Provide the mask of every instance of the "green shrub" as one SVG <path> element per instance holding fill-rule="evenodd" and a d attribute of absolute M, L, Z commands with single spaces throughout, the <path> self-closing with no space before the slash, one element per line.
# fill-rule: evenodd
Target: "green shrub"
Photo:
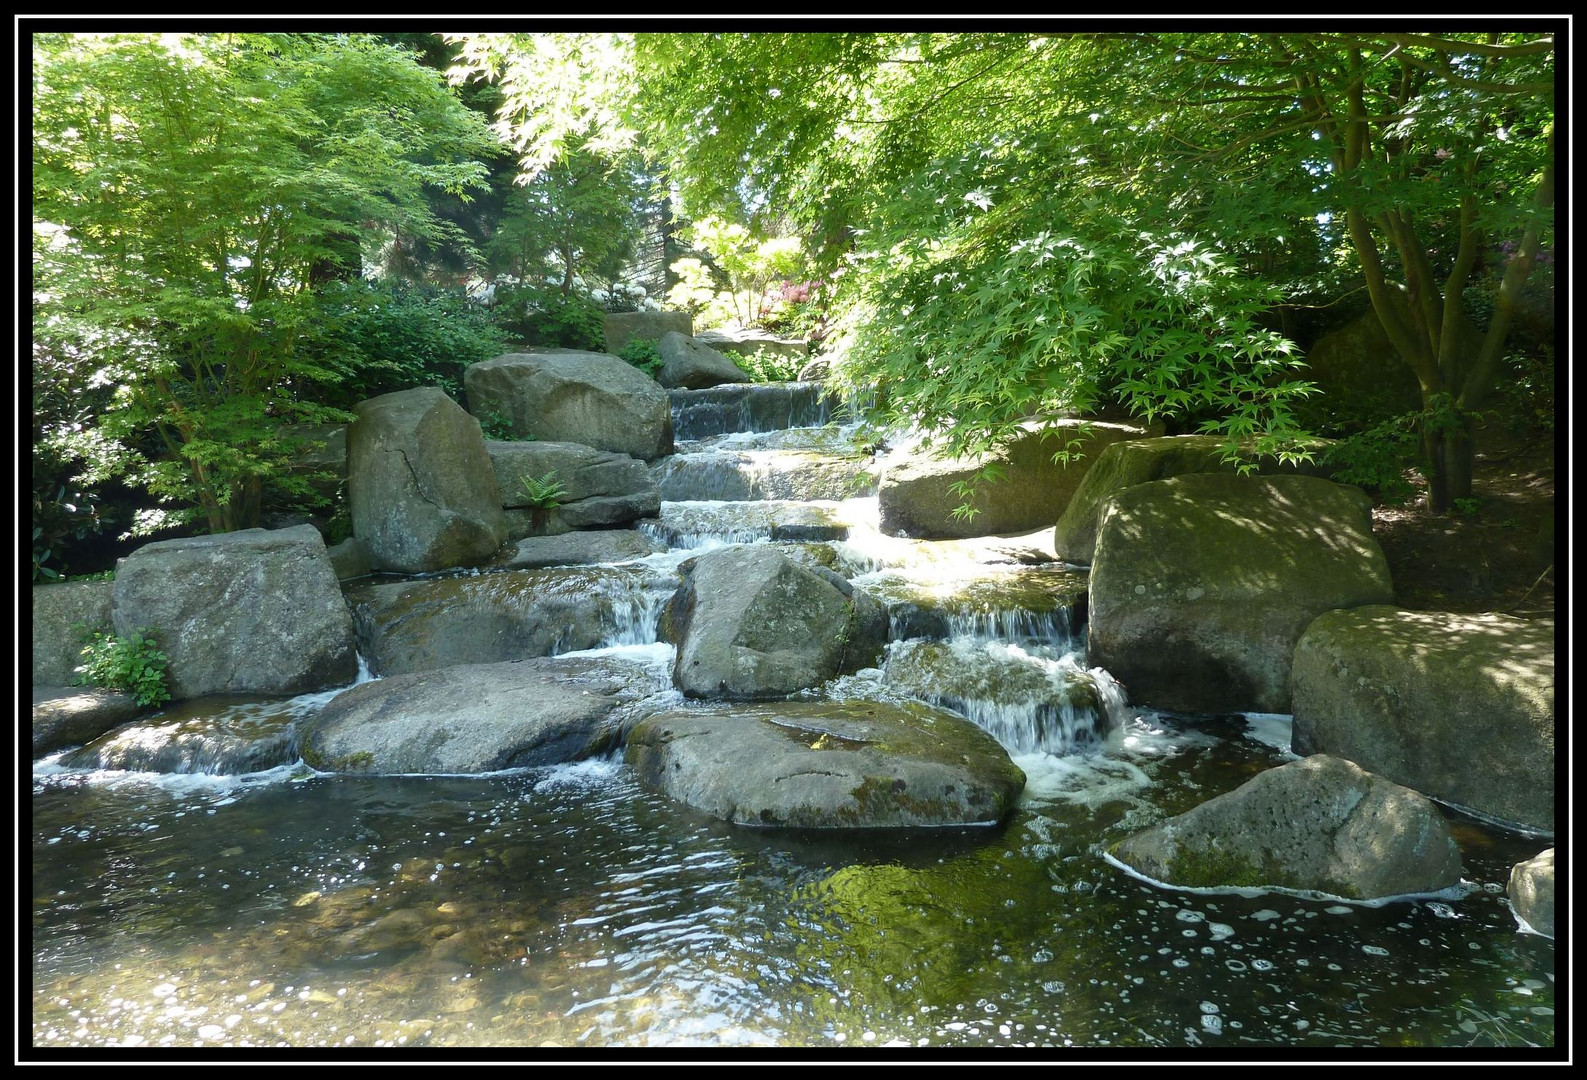
<path fill-rule="evenodd" d="M 340 383 L 325 386 L 315 394 L 323 404 L 346 409 L 370 397 L 420 386 L 438 386 L 455 400 L 460 397 L 463 372 L 470 365 L 508 352 L 509 339 L 484 308 L 468 299 L 463 290 L 404 283 L 376 283 L 360 280 L 328 283 L 321 289 L 322 326 L 311 348 L 335 359 L 338 367 L 348 372 Z"/>
<path fill-rule="evenodd" d="M 658 341 L 650 339 L 635 339 L 628 342 L 617 354 L 623 360 L 654 378 L 663 366 L 663 361 L 659 353 Z"/>
<path fill-rule="evenodd" d="M 605 347 L 605 310 L 593 298 L 577 293 L 564 294 L 556 290 L 522 286 L 498 289 L 496 306 L 492 310 L 496 325 L 501 331 L 529 345 L 601 352 Z"/>
<path fill-rule="evenodd" d="M 796 380 L 799 372 L 807 361 L 801 358 L 784 355 L 767 350 L 758 350 L 747 355 L 735 350 L 725 350 L 722 354 L 751 376 L 752 381 L 761 383 L 787 382 Z"/>
<path fill-rule="evenodd" d="M 131 692 L 141 706 L 157 706 L 171 699 L 166 677 L 168 657 L 158 649 L 154 629 L 139 628 L 123 639 L 103 632 L 89 632 L 82 623 L 74 626 L 84 644 L 81 654 L 85 662 L 78 668 L 79 674 L 73 685 L 87 684 L 105 689 Z"/>
<path fill-rule="evenodd" d="M 1397 504 L 1405 502 L 1416 490 L 1403 474 L 1407 469 L 1419 464 L 1418 414 L 1407 414 L 1377 424 L 1360 432 L 1337 440 L 1323 453 L 1322 462 L 1335 468 L 1333 479 L 1361 487 L 1384 503 Z"/>
<path fill-rule="evenodd" d="M 482 433 L 485 439 L 495 441 L 513 441 L 517 438 L 514 434 L 512 423 L 509 418 L 496 411 L 487 411 L 476 417 L 481 427 Z"/>

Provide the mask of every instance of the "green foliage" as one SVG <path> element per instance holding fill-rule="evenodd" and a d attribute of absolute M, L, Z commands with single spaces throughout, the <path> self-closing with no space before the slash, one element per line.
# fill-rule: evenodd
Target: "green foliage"
<path fill-rule="evenodd" d="M 508 198 L 495 233 L 486 249 L 487 263 L 494 272 L 544 287 L 555 286 L 566 295 L 582 278 L 616 279 L 632 255 L 638 232 L 639 175 L 637 165 L 628 158 L 614 159 L 580 149 L 530 177 L 524 177 Z"/>
<path fill-rule="evenodd" d="M 317 325 L 304 351 L 347 370 L 346 377 L 317 391 L 319 403 L 345 410 L 370 397 L 421 386 L 437 386 L 454 399 L 461 398 L 463 372 L 469 366 L 509 351 L 509 339 L 481 305 L 470 301 L 463 290 L 404 283 L 360 281 L 329 283 L 320 290 Z"/>
<path fill-rule="evenodd" d="M 493 411 L 488 411 L 476 417 L 481 427 L 482 433 L 485 439 L 495 441 L 514 441 L 518 438 L 514 435 L 513 426 L 511 420 L 499 412 Z"/>
<path fill-rule="evenodd" d="M 1335 440 L 1322 455 L 1321 462 L 1333 467 L 1333 480 L 1361 487 L 1383 503 L 1402 504 L 1416 492 L 1405 476 L 1406 470 L 1421 465 L 1420 442 L 1416 413 L 1383 421 L 1357 433 Z"/>
<path fill-rule="evenodd" d="M 622 359 L 652 377 L 656 376 L 663 366 L 663 361 L 659 353 L 658 341 L 650 339 L 632 339 L 616 354 Z"/>
<path fill-rule="evenodd" d="M 1482 501 L 1478 498 L 1456 498 L 1452 500 L 1452 507 L 1460 514 L 1464 516 L 1474 516 L 1480 509 Z"/>
<path fill-rule="evenodd" d="M 766 326 L 784 308 L 778 283 L 799 275 L 804 261 L 801 241 L 796 237 L 757 238 L 747 227 L 716 217 L 704 217 L 694 222 L 691 231 L 694 245 L 710 254 L 710 266 L 695 258 L 680 259 L 671 266 L 680 279 L 667 296 L 671 306 L 689 311 L 701 327 L 732 325 L 746 328 Z"/>
<path fill-rule="evenodd" d="M 756 349 L 747 353 L 737 350 L 721 350 L 724 356 L 748 374 L 753 382 L 761 383 L 794 382 L 807 361 L 798 357 L 785 355 L 765 349 Z"/>
<path fill-rule="evenodd" d="M 284 499 L 313 498 L 307 481 L 290 470 L 294 446 L 278 430 L 286 422 L 326 422 L 346 417 L 316 401 L 314 388 L 350 377 L 360 359 L 355 353 L 309 348 L 321 319 L 316 286 L 358 275 L 364 253 L 398 232 L 440 239 L 451 233 L 433 214 L 426 195 L 435 188 L 461 194 L 482 180 L 476 157 L 492 152 L 485 124 L 404 51 L 355 34 L 35 34 L 32 45 L 35 377 L 79 393 L 103 394 L 104 406 L 83 423 L 63 414 L 49 418 L 44 443 L 62 457 L 80 462 L 86 485 L 122 476 L 160 500 L 165 520 L 200 521 L 216 532 L 256 524 L 267 485 Z M 133 526 L 137 532 L 161 521 L 158 512 Z"/>
<path fill-rule="evenodd" d="M 554 470 L 539 478 L 524 477 L 521 484 L 522 493 L 530 506 L 536 509 L 547 510 L 556 508 L 568 494 Z"/>
<path fill-rule="evenodd" d="M 106 689 L 132 693 L 141 706 L 157 706 L 171 699 L 166 679 L 168 658 L 158 647 L 155 630 L 140 627 L 124 638 L 98 631 L 91 632 L 81 623 L 74 627 L 84 644 L 81 654 L 84 661 L 74 685 L 87 684 Z"/>
<path fill-rule="evenodd" d="M 605 346 L 605 312 L 601 305 L 582 292 L 569 292 L 529 286 L 499 288 L 493 313 L 498 326 L 506 333 L 529 345 L 601 352 Z"/>

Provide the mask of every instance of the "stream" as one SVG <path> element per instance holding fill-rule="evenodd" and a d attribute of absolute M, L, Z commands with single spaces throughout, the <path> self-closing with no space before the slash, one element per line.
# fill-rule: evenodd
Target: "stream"
<path fill-rule="evenodd" d="M 882 665 L 837 680 L 807 697 L 895 699 L 934 691 L 905 677 L 924 651 L 957 681 L 934 696 L 995 734 L 1029 777 L 1017 811 L 1000 827 L 841 834 L 735 828 L 640 788 L 619 756 L 476 777 L 349 777 L 318 774 L 299 761 L 249 773 L 150 772 L 65 766 L 59 753 L 33 763 L 31 1036 L 34 1047 L 994 1047 L 1553 1047 L 1554 942 L 1519 931 L 1503 891 L 1510 869 L 1548 844 L 1447 811 L 1463 854 L 1464 882 L 1449 894 L 1365 904 L 1281 893 L 1167 889 L 1132 876 L 1102 854 L 1114 842 L 1291 760 L 1287 715 L 1179 716 L 1130 705 L 1107 673 L 1084 666 L 1083 569 L 1019 562 L 1020 540 L 924 543 L 879 535 L 873 479 L 838 425 L 734 430 L 828 419 L 807 402 L 756 410 L 675 401 L 680 453 L 656 466 L 664 511 L 644 528 L 670 549 L 606 574 L 579 570 L 582 589 L 611 589 L 595 651 L 646 661 L 664 678 L 673 649 L 655 640 L 655 619 L 684 559 L 724 542 L 781 543 L 827 561 L 890 606 L 894 640 Z M 301 720 L 335 693 L 274 704 L 215 699 L 195 707 L 218 726 Z M 1088 705 L 1063 699 L 1077 679 L 1095 687 Z"/>

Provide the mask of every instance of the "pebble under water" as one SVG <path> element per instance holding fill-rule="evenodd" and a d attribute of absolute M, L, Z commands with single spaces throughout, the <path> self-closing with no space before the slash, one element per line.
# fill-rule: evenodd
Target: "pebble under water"
<path fill-rule="evenodd" d="M 1503 891 L 1510 866 L 1545 845 L 1470 821 L 1456 825 L 1467 872 L 1462 895 L 1369 906 L 1273 893 L 1245 895 L 1162 889 L 1109 864 L 1101 850 L 1128 833 L 1233 787 L 1285 757 L 1236 718 L 1207 721 L 1139 712 L 1101 753 L 1016 758 L 1031 778 L 1017 814 L 1000 829 L 840 836 L 730 827 L 645 791 L 612 759 L 487 777 L 327 777 L 289 768 L 242 778 L 34 770 L 32 1039 L 35 1047 L 920 1047 L 1547 1047 L 1554 1043 L 1553 942 L 1519 932 Z"/>

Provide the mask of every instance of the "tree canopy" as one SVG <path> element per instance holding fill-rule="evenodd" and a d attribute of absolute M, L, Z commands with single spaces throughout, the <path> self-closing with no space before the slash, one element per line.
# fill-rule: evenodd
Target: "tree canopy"
<path fill-rule="evenodd" d="M 1424 33 L 767 33 L 594 35 L 585 46 L 615 59 L 597 74 L 565 70 L 553 80 L 539 53 L 573 56 L 581 46 L 536 35 L 492 35 L 463 41 L 464 66 L 500 78 L 506 88 L 501 120 L 533 162 L 548 160 L 592 123 L 604 145 L 640 145 L 666 161 L 688 215 L 720 214 L 751 226 L 769 213 L 797 221 L 839 283 L 851 343 L 842 371 L 857 385 L 887 385 L 888 415 L 936 429 L 950 450 L 972 450 L 996 441 L 1030 413 L 1090 409 L 1111 398 L 1138 415 L 1189 414 L 1232 438 L 1259 435 L 1262 450 L 1293 445 L 1295 400 L 1307 390 L 1291 348 L 1264 324 L 1262 311 L 1284 297 L 1359 275 L 1393 343 L 1423 389 L 1422 437 L 1436 505 L 1469 490 L 1469 412 L 1492 386 L 1514 302 L 1552 229 L 1554 42 L 1549 32 L 1439 35 Z M 1487 339 L 1475 357 L 1460 354 L 1453 331 L 1469 287 L 1496 267 Z"/>
<path fill-rule="evenodd" d="M 421 67 L 404 51 L 357 36 L 254 34 L 166 35 L 39 35 L 33 54 L 35 397 L 105 389 L 109 395 L 93 413 L 75 414 L 68 404 L 44 411 L 60 420 L 41 436 L 58 454 L 85 459 L 90 481 L 121 473 L 217 530 L 256 525 L 264 483 L 297 484 L 282 467 L 294 449 L 282 425 L 328 415 L 302 388 L 348 375 L 335 352 L 306 348 L 320 330 L 313 289 L 335 269 L 399 230 L 433 239 L 449 234 L 425 198 L 431 188 L 464 194 L 483 179 L 478 158 L 494 148 L 484 121 L 461 106 L 438 73 Z"/>

